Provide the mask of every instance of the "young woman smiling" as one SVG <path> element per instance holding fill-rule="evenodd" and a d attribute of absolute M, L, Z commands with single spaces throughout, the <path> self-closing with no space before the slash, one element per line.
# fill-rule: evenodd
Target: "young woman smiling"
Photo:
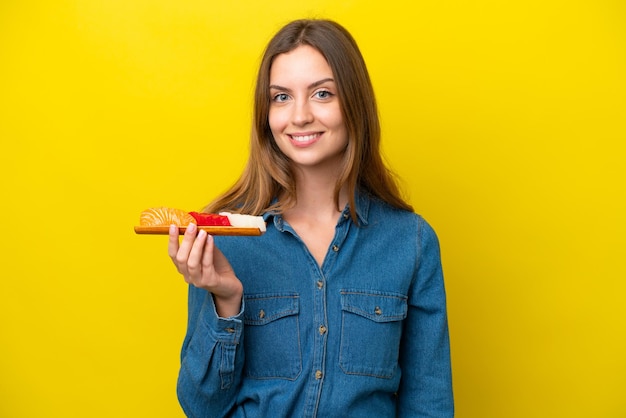
<path fill-rule="evenodd" d="M 258 73 L 249 159 L 245 170 L 233 187 L 205 208 L 205 212 L 230 211 L 264 216 L 268 230 L 260 237 L 213 237 L 191 226 L 180 241 L 176 227 L 171 228 L 168 252 L 178 270 L 189 284 L 189 323 L 181 354 L 178 394 L 182 408 L 190 417 L 450 417 L 454 416 L 445 293 L 437 238 L 431 226 L 402 199 L 392 174 L 383 163 L 379 150 L 380 130 L 375 99 L 366 66 L 355 41 L 341 25 L 328 20 L 300 20 L 289 23 L 276 34 L 267 47 Z"/>

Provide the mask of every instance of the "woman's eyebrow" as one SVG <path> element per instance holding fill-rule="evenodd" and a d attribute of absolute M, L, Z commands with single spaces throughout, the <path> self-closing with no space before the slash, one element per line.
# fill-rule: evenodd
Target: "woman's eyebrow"
<path fill-rule="evenodd" d="M 273 85 L 269 85 L 269 89 L 272 89 L 282 91 L 289 91 L 291 90 L 286 87 L 284 87 L 279 85 L 271 84 Z"/>
<path fill-rule="evenodd" d="M 329 77 L 330 78 L 325 78 L 312 83 L 308 86 L 309 89 L 317 87 L 327 82 L 332 82 L 336 81 L 334 79 Z M 286 91 L 288 92 L 292 90 L 289 88 L 274 84 L 271 84 L 268 88 L 273 89 L 281 91 Z"/>
<path fill-rule="evenodd" d="M 309 85 L 309 88 L 314 88 L 327 82 L 334 82 L 334 79 L 329 77 L 330 78 L 325 78 L 315 82 Z"/>

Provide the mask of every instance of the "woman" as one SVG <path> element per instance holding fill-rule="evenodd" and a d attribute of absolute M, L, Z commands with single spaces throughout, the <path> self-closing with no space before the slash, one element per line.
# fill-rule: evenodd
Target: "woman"
<path fill-rule="evenodd" d="M 342 26 L 327 20 L 299 20 L 286 25 L 269 42 L 258 73 L 249 163 L 239 181 L 204 210 L 210 212 L 225 210 L 264 216 L 268 231 L 260 237 L 213 237 L 191 226 L 179 242 L 177 227 L 170 228 L 169 255 L 189 285 L 189 322 L 182 350 L 178 389 L 179 400 L 185 413 L 194 417 L 415 417 L 453 417 L 453 407 L 445 294 L 437 238 L 430 226 L 401 198 L 392 175 L 384 165 L 379 151 L 380 129 L 374 95 L 366 66 L 353 38 Z"/>

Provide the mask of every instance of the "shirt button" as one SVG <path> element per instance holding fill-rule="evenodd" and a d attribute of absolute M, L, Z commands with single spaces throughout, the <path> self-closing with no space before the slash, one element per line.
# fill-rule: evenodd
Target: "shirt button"
<path fill-rule="evenodd" d="M 334 252 L 338 252 L 339 251 L 339 247 L 337 245 L 333 245 L 332 248 L 332 249 Z"/>
<path fill-rule="evenodd" d="M 322 371 L 318 370 L 315 373 L 315 378 L 319 380 L 320 379 L 324 376 L 323 375 Z"/>
<path fill-rule="evenodd" d="M 324 285 L 324 282 L 322 280 L 318 280 L 317 283 L 317 285 L 318 289 L 322 289 Z"/>
<path fill-rule="evenodd" d="M 263 309 L 262 308 L 259 312 L 259 315 L 258 315 L 260 319 L 264 319 L 265 317 L 265 313 Z"/>
<path fill-rule="evenodd" d="M 326 326 L 322 325 L 320 325 L 319 330 L 320 335 L 324 335 L 327 331 L 327 330 Z"/>
<path fill-rule="evenodd" d="M 348 215 L 350 214 L 346 212 L 343 214 L 343 217 L 344 219 L 348 219 L 350 215 Z"/>
<path fill-rule="evenodd" d="M 227 327 L 229 328 L 225 328 L 225 332 L 226 331 L 229 333 L 235 333 L 235 329 L 231 327 Z"/>
<path fill-rule="evenodd" d="M 376 306 L 374 310 L 374 313 L 377 315 L 381 315 L 382 313 L 382 311 L 380 307 Z"/>

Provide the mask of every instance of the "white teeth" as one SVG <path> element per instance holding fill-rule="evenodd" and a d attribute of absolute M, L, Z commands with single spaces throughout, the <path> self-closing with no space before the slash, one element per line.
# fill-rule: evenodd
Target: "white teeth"
<path fill-rule="evenodd" d="M 292 139 L 298 142 L 304 142 L 312 140 L 316 137 L 317 137 L 317 134 L 311 134 L 313 135 L 297 136 L 291 136 Z"/>

